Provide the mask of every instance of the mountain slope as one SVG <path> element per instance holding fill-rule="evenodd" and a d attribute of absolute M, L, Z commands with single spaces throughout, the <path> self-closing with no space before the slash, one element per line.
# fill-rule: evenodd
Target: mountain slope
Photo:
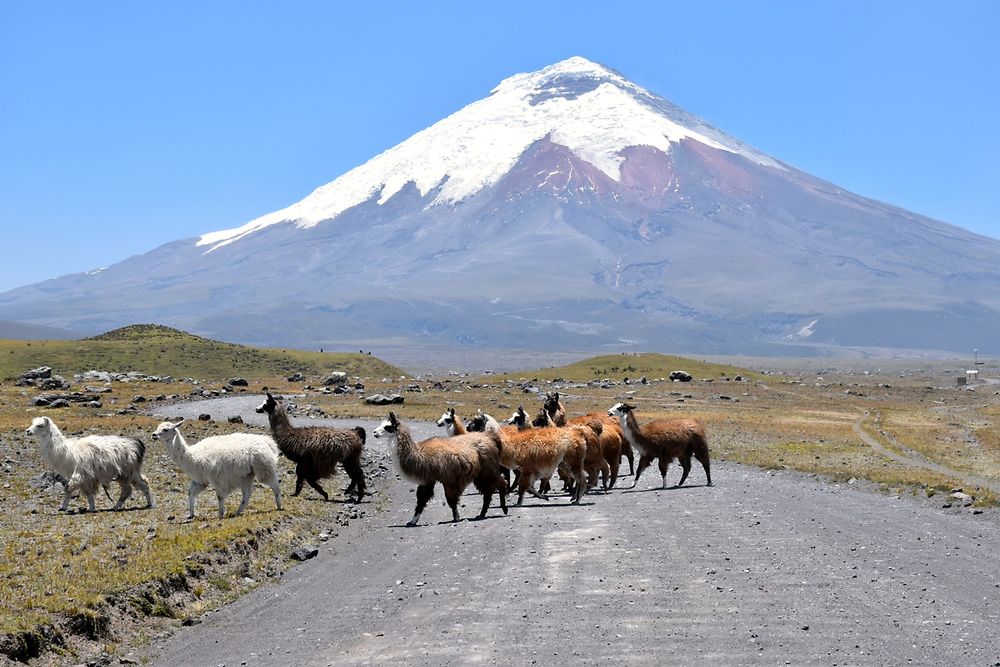
<path fill-rule="evenodd" d="M 693 352 L 788 353 L 840 346 L 950 350 L 989 349 L 986 332 L 1000 328 L 1000 242 L 847 192 L 765 155 L 599 65 L 574 57 L 540 71 L 507 78 L 492 93 L 317 190 L 298 203 L 238 227 L 172 243 L 93 274 L 69 276 L 0 294 L 0 316 L 97 331 L 133 321 L 160 321 L 205 335 L 260 344 L 305 345 L 459 345 L 596 350 L 632 345 Z"/>

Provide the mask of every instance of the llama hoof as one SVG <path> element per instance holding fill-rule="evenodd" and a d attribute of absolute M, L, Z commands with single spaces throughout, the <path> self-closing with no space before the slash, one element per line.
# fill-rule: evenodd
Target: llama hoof
<path fill-rule="evenodd" d="M 412 520 L 406 523 L 406 527 L 415 527 L 417 526 L 417 522 L 414 520 Z"/>
<path fill-rule="evenodd" d="M 508 509 L 505 505 L 502 509 L 504 515 L 508 515 Z"/>

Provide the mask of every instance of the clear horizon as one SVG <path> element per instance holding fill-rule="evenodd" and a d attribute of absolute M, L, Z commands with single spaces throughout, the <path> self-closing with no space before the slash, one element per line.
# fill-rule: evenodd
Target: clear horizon
<path fill-rule="evenodd" d="M 948 8 L 925 2 L 804 6 L 786 1 L 753 5 L 722 1 L 692 8 L 630 2 L 616 4 L 612 15 L 604 5 L 507 3 L 503 6 L 392 4 L 375 9 L 306 2 L 281 7 L 252 3 L 97 4 L 10 2 L 0 5 L 0 81 L 5 97 L 0 117 L 0 214 L 9 251 L 0 273 L 0 291 L 114 263 L 169 242 L 232 227 L 285 206 L 477 99 L 506 77 L 579 55 L 607 66 L 767 154 L 848 190 L 994 238 L 1000 238 L 995 158 L 1000 142 L 997 120 L 1000 4 L 963 1 Z"/>

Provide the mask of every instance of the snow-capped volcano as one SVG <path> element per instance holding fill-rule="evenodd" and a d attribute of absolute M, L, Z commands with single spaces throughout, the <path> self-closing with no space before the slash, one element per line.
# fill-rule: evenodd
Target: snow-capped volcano
<path fill-rule="evenodd" d="M 688 138 L 710 147 L 738 154 L 759 164 L 782 169 L 778 162 L 702 123 L 615 72 L 581 57 L 573 57 L 533 73 L 516 75 L 502 81 L 489 96 L 466 107 L 318 189 L 298 203 L 256 219 L 238 228 L 204 234 L 197 244 L 213 250 L 273 224 L 290 221 L 303 228 L 335 218 L 348 209 L 375 197 L 382 205 L 411 181 L 422 196 L 435 192 L 427 206 L 458 203 L 498 183 L 534 143 L 546 138 L 596 168 L 613 181 L 619 181 L 624 149 L 644 145 L 668 153 L 672 145 Z"/>
<path fill-rule="evenodd" d="M 259 344 L 326 347 L 428 346 L 600 350 L 633 346 L 670 351 L 762 354 L 837 348 L 990 349 L 989 332 L 1000 330 L 1000 242 L 853 194 L 771 158 L 603 66 L 574 57 L 538 71 L 508 77 L 482 98 L 318 189 L 299 202 L 232 229 L 180 240 L 95 272 L 72 275 L 0 294 L 0 318 L 89 332 L 153 320 L 215 338 Z"/>

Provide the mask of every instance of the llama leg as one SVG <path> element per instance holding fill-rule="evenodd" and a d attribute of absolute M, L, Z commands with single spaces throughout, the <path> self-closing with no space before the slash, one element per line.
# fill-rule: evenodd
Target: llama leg
<path fill-rule="evenodd" d="M 691 464 L 690 457 L 682 457 L 679 461 L 682 468 L 682 475 L 680 480 L 677 486 L 682 486 L 687 478 L 689 473 L 691 469 Z"/>
<path fill-rule="evenodd" d="M 297 464 L 296 469 L 296 481 L 295 490 L 291 496 L 299 496 L 301 492 L 305 479 L 305 475 L 304 470 L 302 464 Z"/>
<path fill-rule="evenodd" d="M 218 515 L 220 519 L 224 518 L 225 514 L 225 496 L 217 491 L 218 509 Z"/>
<path fill-rule="evenodd" d="M 196 499 L 198 494 L 199 494 L 207 488 L 207 484 L 192 480 L 192 481 L 189 487 L 189 511 L 187 519 L 192 520 L 195 515 Z"/>
<path fill-rule="evenodd" d="M 445 485 L 445 494 L 447 502 L 452 511 L 453 517 L 453 522 L 457 522 L 460 521 L 458 508 L 458 504 L 462 489 Z"/>
<path fill-rule="evenodd" d="M 138 487 L 143 493 L 147 502 L 147 509 L 152 509 L 154 505 L 148 481 L 144 476 L 137 472 L 132 479 L 132 484 Z"/>
<path fill-rule="evenodd" d="M 613 483 L 613 477 L 611 477 L 611 468 L 607 461 L 602 457 L 599 461 L 601 480 L 602 490 L 607 492 L 609 488 L 609 482 Z"/>
<path fill-rule="evenodd" d="M 79 477 L 73 476 L 64 483 L 64 493 L 62 502 L 59 508 L 59 511 L 66 511 L 68 508 L 68 503 L 75 492 L 79 484 Z"/>
<path fill-rule="evenodd" d="M 96 512 L 96 495 L 94 491 L 87 491 L 86 494 L 89 512 Z"/>
<path fill-rule="evenodd" d="M 241 485 L 242 497 L 241 502 L 234 516 L 239 516 L 242 514 L 246 507 L 252 494 L 254 477 L 252 473 L 242 480 Z"/>
<path fill-rule="evenodd" d="M 308 484 L 318 492 L 322 496 L 325 501 L 329 501 L 329 497 L 327 493 L 319 483 L 318 480 L 311 478 L 307 478 Z"/>
<path fill-rule="evenodd" d="M 492 500 L 492 496 L 496 486 L 495 481 L 487 474 L 482 474 L 474 480 L 474 484 L 477 490 L 482 494 L 483 500 L 483 504 L 482 509 L 477 518 L 481 519 L 485 518 L 487 512 Z"/>
<path fill-rule="evenodd" d="M 612 456 L 610 461 L 607 461 L 609 468 L 609 481 L 608 488 L 610 489 L 614 488 L 619 472 L 620 462 L 620 454 L 616 457 Z"/>
<path fill-rule="evenodd" d="M 645 455 L 641 455 L 638 466 L 636 469 L 633 483 L 630 488 L 635 488 L 643 471 L 650 466 L 653 460 L 653 457 Z"/>
<path fill-rule="evenodd" d="M 695 453 L 695 456 L 702 465 L 706 474 L 707 482 L 707 486 L 712 486 L 710 471 L 710 466 L 709 457 L 707 451 L 703 453 Z"/>
<path fill-rule="evenodd" d="M 622 452 L 628 460 L 629 466 L 629 475 L 631 476 L 635 474 L 634 461 L 634 455 L 633 448 L 626 438 L 623 442 Z"/>
<path fill-rule="evenodd" d="M 351 484 L 348 488 L 348 494 L 349 496 L 351 487 L 355 487 L 357 494 L 356 503 L 360 503 L 365 493 L 366 486 L 365 482 L 363 469 L 361 467 L 359 460 L 355 458 L 343 462 L 343 466 L 352 480 Z"/>
<path fill-rule="evenodd" d="M 282 505 L 280 485 L 276 474 L 269 479 L 268 483 L 273 492 L 277 510 L 282 512 L 283 508 Z"/>
<path fill-rule="evenodd" d="M 534 487 L 535 475 L 524 475 L 522 479 L 522 484 L 525 490 L 532 494 L 535 497 L 543 500 L 548 501 L 549 497 L 543 493 L 535 491 Z M 541 480 L 539 483 L 539 490 L 542 486 Z"/>
<path fill-rule="evenodd" d="M 130 480 L 122 478 L 118 480 L 120 488 L 120 494 L 118 499 L 112 510 L 121 510 L 124 504 L 132 495 L 132 486 Z"/>
<path fill-rule="evenodd" d="M 666 490 L 667 486 L 667 482 L 666 480 L 667 472 L 670 460 L 670 457 L 666 455 L 661 455 L 658 461 L 658 465 L 661 475 L 662 479 L 662 483 L 661 488 Z"/>
<path fill-rule="evenodd" d="M 509 489 L 507 481 L 501 476 L 496 482 L 498 494 L 499 494 L 500 505 L 504 515 L 508 515 L 507 500 L 507 496 Z"/>
<path fill-rule="evenodd" d="M 579 504 L 583 496 L 588 492 L 587 475 L 583 466 L 583 461 L 581 460 L 575 468 L 571 468 L 570 472 L 576 483 L 575 492 L 572 497 L 573 497 L 572 504 Z"/>
<path fill-rule="evenodd" d="M 414 515 L 406 525 L 410 527 L 416 526 L 419 519 L 429 500 L 433 497 L 435 482 L 429 482 L 431 483 L 419 485 L 416 490 L 417 503 Z"/>

